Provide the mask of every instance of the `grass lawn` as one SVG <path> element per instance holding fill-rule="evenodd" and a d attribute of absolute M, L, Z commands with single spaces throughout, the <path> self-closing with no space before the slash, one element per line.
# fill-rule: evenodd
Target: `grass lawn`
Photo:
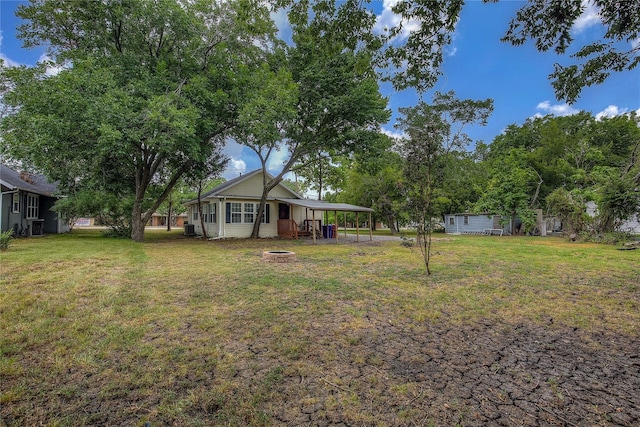
<path fill-rule="evenodd" d="M 486 321 L 494 325 L 543 325 L 553 333 L 554 329 L 576 328 L 588 335 L 603 333 L 636 338 L 640 332 L 640 251 L 619 251 L 613 246 L 577 243 L 555 238 L 463 236 L 435 236 L 432 277 L 426 278 L 418 249 L 409 249 L 394 241 L 313 245 L 306 242 L 273 240 L 204 241 L 182 237 L 179 231 L 147 230 L 145 243 L 103 238 L 97 230 L 74 230 L 72 234 L 14 240 L 9 250 L 0 254 L 0 425 L 109 425 L 158 426 L 315 424 L 317 420 L 333 421 L 337 413 L 345 425 L 410 425 L 428 418 L 430 414 L 392 403 L 394 398 L 411 403 L 412 385 L 395 377 L 388 362 L 364 351 L 364 344 L 401 327 L 420 335 L 434 325 L 464 328 Z M 260 258 L 263 250 L 288 250 L 296 252 L 298 262 L 286 264 L 263 263 Z M 378 417 L 382 405 L 393 418 Z M 353 369 L 364 373 L 366 367 L 370 376 L 352 374 Z"/>

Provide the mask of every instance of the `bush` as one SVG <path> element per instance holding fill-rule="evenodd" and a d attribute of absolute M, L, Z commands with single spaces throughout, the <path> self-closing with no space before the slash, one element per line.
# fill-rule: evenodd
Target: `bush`
<path fill-rule="evenodd" d="M 599 243 L 613 245 L 619 244 L 633 239 L 633 235 L 627 232 L 622 232 L 618 232 L 600 233 L 581 233 L 581 240 L 588 242 Z"/>
<path fill-rule="evenodd" d="M 102 232 L 103 236 L 110 238 L 131 238 L 131 227 L 128 225 L 113 225 L 108 228 Z"/>
<path fill-rule="evenodd" d="M 9 247 L 10 243 L 13 238 L 13 230 L 8 230 L 8 231 L 1 233 L 0 234 L 0 251 L 6 251 Z"/>

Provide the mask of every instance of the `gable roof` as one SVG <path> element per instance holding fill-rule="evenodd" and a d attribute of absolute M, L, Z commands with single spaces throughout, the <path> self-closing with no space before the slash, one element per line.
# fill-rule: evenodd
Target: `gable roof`
<path fill-rule="evenodd" d="M 257 169 L 245 174 L 229 180 L 221 184 L 201 195 L 201 199 L 220 196 L 224 192 L 237 185 L 257 175 L 262 173 L 262 169 Z M 301 199 L 302 197 L 294 191 L 285 186 L 281 183 L 277 184 L 280 185 L 291 193 L 293 197 Z M 271 174 L 267 173 L 267 178 L 272 180 L 273 176 Z"/>
<path fill-rule="evenodd" d="M 57 184 L 48 182 L 44 176 L 39 174 L 22 174 L 0 163 L 0 183 L 11 190 L 22 190 L 41 195 L 52 197 L 57 190 Z"/>

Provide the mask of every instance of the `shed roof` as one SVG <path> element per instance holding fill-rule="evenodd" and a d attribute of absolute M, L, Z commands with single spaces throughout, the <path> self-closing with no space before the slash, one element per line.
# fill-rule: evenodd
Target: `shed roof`
<path fill-rule="evenodd" d="M 294 199 L 276 198 L 276 200 L 293 205 L 300 206 L 315 210 L 330 211 L 364 212 L 374 212 L 374 209 L 343 203 L 334 203 L 316 200 L 298 199 Z"/>

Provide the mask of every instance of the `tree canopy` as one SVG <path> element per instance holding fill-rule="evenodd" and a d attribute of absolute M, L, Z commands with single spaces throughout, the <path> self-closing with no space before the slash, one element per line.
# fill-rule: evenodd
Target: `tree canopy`
<path fill-rule="evenodd" d="M 274 29 L 266 8 L 258 2 L 245 0 L 221 3 L 201 1 L 180 3 L 173 0 L 151 1 L 126 0 L 121 2 L 58 2 L 36 1 L 18 8 L 18 15 L 27 21 L 18 31 L 26 46 L 44 44 L 62 70 L 51 76 L 45 63 L 33 68 L 22 67 L 2 70 L 3 78 L 11 81 L 2 99 L 13 109 L 3 121 L 4 143 L 8 152 L 43 171 L 53 180 L 59 181 L 64 192 L 71 197 L 82 192 L 109 193 L 129 209 L 131 238 L 142 241 L 145 223 L 186 172 L 221 166 L 220 146 L 236 120 L 246 82 L 262 62 L 263 48 L 272 37 Z"/>

